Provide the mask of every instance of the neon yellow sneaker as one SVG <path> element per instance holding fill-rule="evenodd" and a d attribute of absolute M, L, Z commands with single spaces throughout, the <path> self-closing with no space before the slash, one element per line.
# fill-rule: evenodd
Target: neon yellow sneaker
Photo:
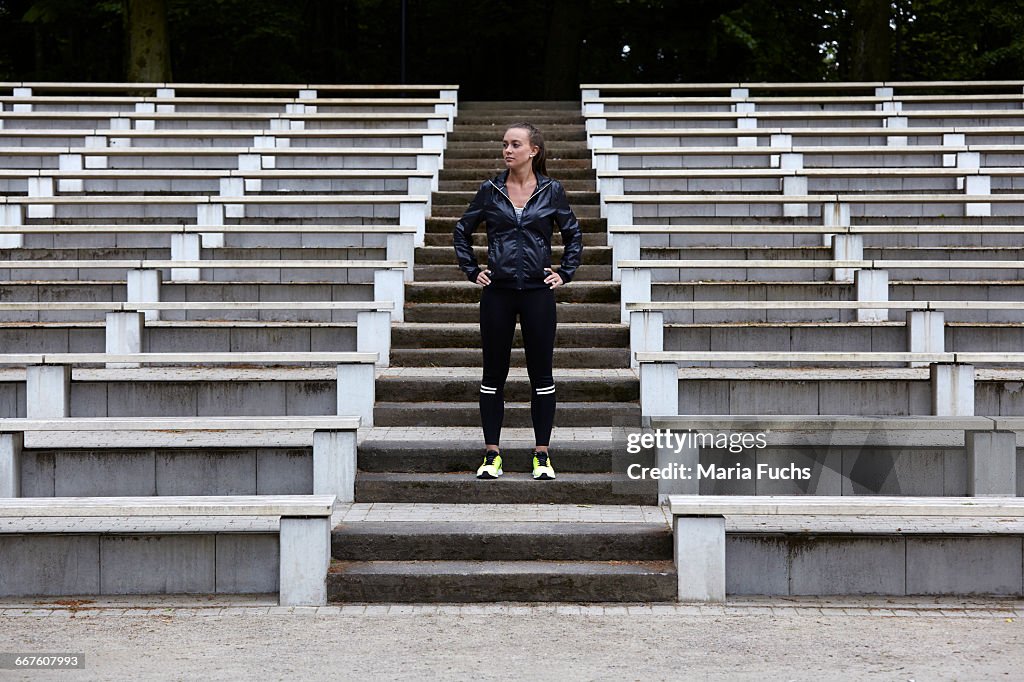
<path fill-rule="evenodd" d="M 533 459 L 533 480 L 554 480 L 556 477 L 554 470 L 547 452 L 535 451 Z"/>
<path fill-rule="evenodd" d="M 502 475 L 502 459 L 498 451 L 488 450 L 485 454 L 483 462 L 477 471 L 476 476 L 479 479 L 496 479 Z"/>

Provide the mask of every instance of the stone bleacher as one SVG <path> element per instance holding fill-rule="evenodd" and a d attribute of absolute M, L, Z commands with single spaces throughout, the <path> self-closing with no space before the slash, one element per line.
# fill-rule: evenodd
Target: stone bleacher
<path fill-rule="evenodd" d="M 458 103 L 456 86 L 137 84 L 0 84 L 0 496 L 0 575 L 15 575 L 0 594 L 279 592 L 282 604 L 340 601 L 605 601 L 718 600 L 731 594 L 1024 594 L 1018 496 L 1024 491 L 1022 278 L 1024 83 L 581 85 L 582 102 Z M 528 384 L 518 338 L 506 392 L 505 477 L 480 483 L 471 474 L 479 462 L 477 291 L 454 266 L 450 231 L 482 179 L 500 170 L 498 135 L 514 120 L 532 120 L 547 134 L 550 174 L 563 182 L 584 231 L 584 264 L 573 284 L 559 290 L 555 372 L 560 398 L 552 447 L 557 481 L 530 481 Z M 622 437 L 643 429 L 765 431 L 770 447 L 724 453 L 707 448 L 648 448 L 627 457 Z M 728 467 L 807 466 L 812 480 L 629 480 L 625 466 L 709 465 Z M 811 495 L 827 506 L 786 507 L 772 495 Z M 871 519 L 865 495 L 903 496 Z M 147 536 L 154 548 L 144 557 L 124 549 L 130 536 Z M 69 555 L 82 567 L 77 583 L 52 567 Z M 961 496 L 987 497 L 983 520 Z M 990 575 L 970 568 L 988 555 L 999 561 Z M 334 496 L 346 521 L 328 520 L 334 503 L 310 495 Z M 479 229 L 473 247 L 486 258 Z"/>
<path fill-rule="evenodd" d="M 622 321 L 630 324 L 633 361 L 641 376 L 641 413 L 651 429 L 767 432 L 770 446 L 734 454 L 703 446 L 658 452 L 658 466 L 757 468 L 798 462 L 814 474 L 807 480 L 660 480 L 659 495 L 837 495 L 894 494 L 906 496 L 881 524 L 864 517 L 874 503 L 853 498 L 848 505 L 786 511 L 787 498 L 720 498 L 729 509 L 703 505 L 701 498 L 672 497 L 680 599 L 717 600 L 731 594 L 948 593 L 1022 594 L 1020 527 L 1012 498 L 1024 492 L 1024 439 L 1019 427 L 1024 331 L 1020 316 L 1020 235 L 1024 221 L 1021 195 L 1021 82 L 975 84 L 805 84 L 583 85 L 582 103 L 613 252 L 613 274 L 622 280 Z M 998 522 L 982 527 L 967 512 L 926 496 L 991 495 Z M 942 515 L 920 524 L 908 515 Z M 937 436 L 942 428 L 953 428 L 958 437 Z M 985 560 L 986 571 L 967 567 Z M 835 514 L 857 515 L 851 523 Z"/>
<path fill-rule="evenodd" d="M 0 177 L 2 201 L 0 298 L 4 301 L 0 379 L 0 475 L 5 495 L 23 495 L 52 512 L 61 496 L 114 497 L 106 525 L 74 522 L 88 510 L 68 508 L 64 527 L 55 511 L 41 527 L 28 518 L 5 527 L 0 542 L 24 560 L 3 567 L 18 578 L 0 588 L 2 594 L 124 593 L 154 591 L 280 592 L 282 604 L 323 604 L 329 539 L 310 556 L 309 529 L 284 537 L 285 515 L 314 515 L 309 504 L 283 513 L 271 496 L 325 493 L 351 504 L 355 491 L 356 429 L 374 425 L 374 366 L 388 367 L 392 323 L 404 313 L 404 280 L 412 278 L 414 244 L 421 237 L 456 106 L 456 88 L 443 86 L 390 89 L 293 86 L 242 87 L 166 86 L 101 86 L 21 85 L 0 100 Z M 152 513 L 132 506 L 134 495 L 255 495 L 267 495 L 264 504 L 222 514 L 270 515 L 251 541 L 228 543 L 238 523 L 211 523 L 219 498 L 179 498 L 196 518 L 183 522 L 202 532 L 186 539 L 174 523 L 145 521 L 144 516 L 176 514 L 176 497 Z M 119 538 L 145 534 L 151 542 L 147 560 L 181 568 L 174 577 L 130 575 L 133 554 L 111 554 L 105 563 L 89 566 L 97 546 L 62 540 L 61 531 L 95 533 L 106 552 L 115 552 Z M 57 552 L 77 556 L 84 578 L 70 582 L 47 567 Z M 13 499 L 3 514 L 36 516 Z M 268 561 L 245 567 L 246 552 L 266 553 Z M 329 506 L 315 532 L 328 532 Z M 88 575 L 110 576 L 93 586 Z M 182 565 L 182 551 L 196 562 Z M 276 536 L 281 526 L 279 568 Z"/>

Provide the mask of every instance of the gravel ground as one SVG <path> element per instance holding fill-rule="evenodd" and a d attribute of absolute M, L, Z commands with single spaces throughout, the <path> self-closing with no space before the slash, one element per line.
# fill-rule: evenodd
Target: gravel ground
<path fill-rule="evenodd" d="M 184 680 L 286 680 L 421 680 L 425 678 L 565 680 L 964 680 L 1024 680 L 1024 620 L 1016 611 L 915 609 L 879 610 L 862 605 L 854 609 L 804 607 L 723 608 L 717 614 L 671 607 L 607 608 L 528 606 L 474 613 L 472 608 L 381 607 L 314 610 L 162 608 L 124 612 L 64 609 L 39 613 L 4 611 L 0 618 L 0 652 L 85 653 L 87 669 L 75 671 L 0 671 L 1 680 Z"/>

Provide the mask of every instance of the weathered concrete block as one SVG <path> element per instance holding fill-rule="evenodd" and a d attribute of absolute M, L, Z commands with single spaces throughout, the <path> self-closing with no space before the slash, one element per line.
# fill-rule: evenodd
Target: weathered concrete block
<path fill-rule="evenodd" d="M 844 477 L 842 495 L 880 495 L 897 496 L 901 495 L 942 496 L 945 488 L 944 458 L 942 451 L 928 450 L 910 450 L 896 451 L 886 448 L 867 448 L 861 449 L 844 448 L 842 462 Z"/>
<path fill-rule="evenodd" d="M 280 560 L 279 580 L 281 605 L 322 605 L 326 603 L 326 576 L 330 561 L 330 518 L 300 518 L 282 517 L 280 528 Z"/>
<path fill-rule="evenodd" d="M 294 448 L 292 449 L 261 449 L 257 451 L 256 460 L 257 466 L 256 495 L 313 494 L 314 467 L 311 448 Z"/>
<path fill-rule="evenodd" d="M 725 600 L 726 588 L 726 550 L 725 519 L 721 517 L 686 517 L 676 516 L 673 523 L 674 557 L 678 578 L 678 601 L 721 602 Z"/>
<path fill-rule="evenodd" d="M 107 402 L 109 416 L 194 416 L 198 414 L 197 385 L 190 383 L 160 382 L 123 382 L 109 384 Z"/>
<path fill-rule="evenodd" d="M 791 541 L 790 561 L 791 595 L 875 594 L 880 595 L 900 595 L 906 593 L 905 568 L 905 547 L 903 538 L 882 538 L 825 536 L 814 536 Z"/>
<path fill-rule="evenodd" d="M 288 409 L 287 414 L 296 416 L 305 415 L 328 415 L 335 414 L 337 407 L 337 381 L 302 381 L 300 382 L 287 382 L 286 395 Z"/>
<path fill-rule="evenodd" d="M 56 365 L 34 365 L 26 368 L 27 377 L 26 384 L 26 417 L 35 419 L 64 418 L 70 415 L 70 398 L 71 370 L 70 366 Z"/>
<path fill-rule="evenodd" d="M 7 497 L 17 497 L 21 496 L 23 434 L 19 432 L 0 433 L 0 498 Z"/>
<path fill-rule="evenodd" d="M 354 502 L 356 463 L 356 433 L 352 431 L 317 431 L 313 433 L 313 469 L 314 475 L 313 494 L 332 494 L 336 496 L 339 503 Z"/>
<path fill-rule="evenodd" d="M 157 494 L 154 473 L 154 451 L 86 450 L 64 452 L 57 452 L 55 456 L 55 483 L 54 494 L 59 497 L 120 496 L 151 496 Z"/>
<path fill-rule="evenodd" d="M 373 408 L 375 400 L 375 388 L 374 365 L 360 363 L 337 365 L 337 409 L 336 414 L 340 416 L 357 416 L 361 418 L 361 426 L 370 428 L 373 424 Z"/>
<path fill-rule="evenodd" d="M 157 495 L 257 495 L 257 477 L 256 454 L 255 450 L 196 449 L 198 450 L 155 451 L 155 486 Z"/>
<path fill-rule="evenodd" d="M 938 416 L 971 416 L 975 414 L 974 408 L 975 392 L 975 378 L 974 367 L 970 365 L 949 363 L 935 363 L 930 366 L 930 372 L 932 391 L 932 414 Z"/>
<path fill-rule="evenodd" d="M 26 451 L 22 450 L 20 497 L 53 497 L 55 493 L 55 456 L 54 452 L 32 450 Z"/>
<path fill-rule="evenodd" d="M 755 465 L 766 465 L 770 470 L 792 472 L 793 468 L 810 470 L 811 478 L 806 480 L 794 478 L 773 478 L 769 475 L 765 475 L 755 480 L 756 495 L 792 495 L 801 494 L 824 495 L 841 495 L 843 486 L 842 457 L 840 448 L 825 445 L 803 448 L 771 448 L 755 451 Z"/>
<path fill-rule="evenodd" d="M 644 362 L 640 366 L 641 400 L 641 416 L 674 416 L 679 414 L 679 372 L 678 367 L 675 363 L 667 362 Z"/>
<path fill-rule="evenodd" d="M 703 448 L 701 455 L 701 463 L 706 470 L 717 471 L 721 470 L 727 472 L 739 469 L 756 469 L 756 457 L 753 450 L 748 450 L 738 453 L 733 453 L 723 450 Z M 703 476 L 699 478 L 700 495 L 757 495 L 757 482 L 755 478 L 746 479 L 740 478 L 722 478 Z M 715 465 L 715 469 L 711 470 L 711 465 Z"/>
<path fill-rule="evenodd" d="M 250 416 L 283 415 L 289 414 L 287 407 L 285 382 L 277 381 L 247 382 L 205 382 L 198 385 L 197 390 L 198 415 L 237 416 Z"/>
<path fill-rule="evenodd" d="M 731 534 L 726 537 L 725 554 L 726 578 L 726 593 L 730 595 L 789 595 L 788 559 L 789 549 L 787 541 L 783 538 L 766 535 L 753 535 Z"/>
<path fill-rule="evenodd" d="M 100 537 L 100 594 L 154 594 L 213 593 L 216 587 L 215 572 L 216 551 L 214 535 L 198 535 L 187 534 L 156 536 L 132 535 L 113 535 Z"/>
<path fill-rule="evenodd" d="M 1017 465 L 1016 433 L 1012 431 L 967 431 L 965 435 L 968 476 L 968 496 L 1016 496 Z"/>
<path fill-rule="evenodd" d="M 277 535 L 273 534 L 218 534 L 215 539 L 216 547 L 216 592 L 220 594 L 262 594 L 278 592 L 279 550 Z"/>
<path fill-rule="evenodd" d="M 906 594 L 962 594 L 1021 595 L 1024 578 L 1022 574 L 1022 539 L 1018 537 L 908 537 L 906 541 Z"/>
<path fill-rule="evenodd" d="M 0 596 L 50 596 L 96 594 L 100 593 L 100 563 L 99 540 L 97 536 L 81 535 L 56 536 L 52 535 L 0 535 Z"/>

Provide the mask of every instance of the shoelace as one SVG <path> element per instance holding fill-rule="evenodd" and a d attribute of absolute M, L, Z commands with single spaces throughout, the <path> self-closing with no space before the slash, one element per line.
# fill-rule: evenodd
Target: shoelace
<path fill-rule="evenodd" d="M 495 461 L 499 454 L 494 451 L 489 451 L 485 454 L 485 458 L 484 465 L 494 465 Z"/>
<path fill-rule="evenodd" d="M 548 466 L 548 453 L 538 451 L 534 453 L 534 454 L 538 462 L 538 466 L 543 467 Z"/>

